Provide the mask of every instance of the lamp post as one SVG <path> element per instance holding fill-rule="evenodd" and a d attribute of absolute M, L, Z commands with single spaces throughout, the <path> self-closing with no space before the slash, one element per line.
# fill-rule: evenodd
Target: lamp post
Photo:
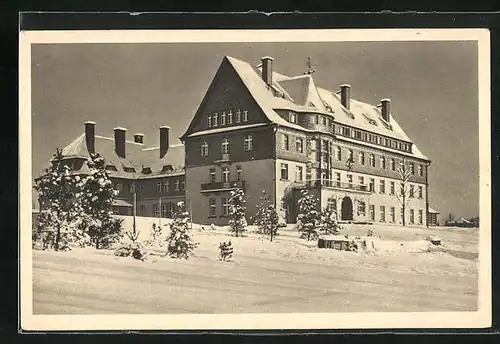
<path fill-rule="evenodd" d="M 136 176 L 134 172 L 133 179 L 133 232 L 134 238 L 136 235 L 136 208 L 137 196 L 136 194 L 137 190 L 136 183 Z"/>

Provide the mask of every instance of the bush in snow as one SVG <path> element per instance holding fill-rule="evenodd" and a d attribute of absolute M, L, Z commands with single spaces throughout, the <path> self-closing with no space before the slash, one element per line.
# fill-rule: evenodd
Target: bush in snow
<path fill-rule="evenodd" d="M 82 207 L 85 214 L 92 220 L 88 222 L 88 233 L 97 248 L 107 248 L 113 243 L 117 242 L 121 237 L 121 222 L 113 217 L 112 207 L 117 191 L 114 189 L 113 184 L 105 167 L 105 160 L 97 153 L 91 155 L 87 162 L 90 172 L 82 181 L 82 191 L 75 196 L 81 199 Z"/>
<path fill-rule="evenodd" d="M 242 235 L 245 230 L 247 225 L 245 217 L 246 209 L 246 202 L 244 199 L 244 192 L 240 188 L 230 192 L 231 196 L 229 200 L 229 211 L 230 219 L 229 221 L 230 231 L 234 233 L 237 238 L 239 234 Z"/>
<path fill-rule="evenodd" d="M 81 205 L 78 198 L 74 196 L 81 189 L 80 177 L 72 175 L 69 167 L 65 162 L 61 150 L 57 149 L 54 155 L 50 166 L 41 177 L 35 179 L 35 184 L 34 188 L 38 193 L 42 211 L 39 218 L 40 222 L 35 231 L 34 238 L 42 240 L 45 247 L 56 250 L 63 250 L 68 248 L 68 244 L 71 240 L 71 236 L 68 232 L 75 227 L 69 225 L 76 220 L 80 213 Z"/>
<path fill-rule="evenodd" d="M 300 237 L 309 240 L 316 240 L 318 237 L 318 230 L 321 226 L 321 218 L 320 213 L 316 210 L 318 202 L 317 198 L 313 195 L 309 193 L 308 189 L 301 190 L 301 196 L 298 202 L 298 222 L 301 224 L 297 227 L 300 233 Z"/>
<path fill-rule="evenodd" d="M 266 192 L 266 190 L 262 190 L 260 200 L 261 198 L 261 202 L 257 206 L 257 211 L 254 223 L 258 229 L 258 233 L 264 234 L 270 236 L 270 240 L 273 241 L 273 238 L 278 235 L 279 219 L 278 214 L 274 205 L 271 201 L 269 196 Z"/>
<path fill-rule="evenodd" d="M 185 210 L 185 206 L 183 202 L 179 202 L 177 209 L 174 215 L 173 221 L 170 225 L 170 233 L 167 239 L 168 244 L 167 249 L 167 254 L 172 257 L 177 258 L 183 258 L 188 259 L 198 244 L 193 241 L 189 232 L 189 226 L 190 218 L 189 213 Z"/>
<path fill-rule="evenodd" d="M 230 240 L 227 242 L 221 242 L 219 245 L 219 260 L 226 261 L 230 260 L 232 258 L 233 252 L 233 248 Z"/>
<path fill-rule="evenodd" d="M 162 228 L 161 226 L 154 223 L 153 222 L 150 234 L 151 239 L 146 243 L 148 246 L 157 247 L 163 247 L 163 242 L 162 238 L 163 234 Z"/>
<path fill-rule="evenodd" d="M 335 235 L 340 233 L 341 228 L 337 220 L 336 211 L 327 207 L 321 214 L 321 232 L 325 235 L 333 234 Z"/>

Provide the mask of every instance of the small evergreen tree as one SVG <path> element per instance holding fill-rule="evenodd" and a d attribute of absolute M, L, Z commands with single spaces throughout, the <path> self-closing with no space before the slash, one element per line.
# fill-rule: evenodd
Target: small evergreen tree
<path fill-rule="evenodd" d="M 169 236 L 167 239 L 168 244 L 167 249 L 167 254 L 172 257 L 177 258 L 183 258 L 188 259 L 192 254 L 194 250 L 198 245 L 192 239 L 189 229 L 190 218 L 189 214 L 185 209 L 184 202 L 179 202 L 174 216 L 173 221 L 170 225 L 170 231 Z"/>
<path fill-rule="evenodd" d="M 337 220 L 336 212 L 335 210 L 328 207 L 324 209 L 324 210 L 321 214 L 321 230 L 324 235 L 335 234 L 339 234 L 340 230 L 340 227 Z"/>
<path fill-rule="evenodd" d="M 225 261 L 229 261 L 232 257 L 233 253 L 233 248 L 230 240 L 227 242 L 221 242 L 219 245 L 219 260 Z"/>
<path fill-rule="evenodd" d="M 299 232 L 301 233 L 300 237 L 309 240 L 314 240 L 318 238 L 318 230 L 321 226 L 321 219 L 320 212 L 316 210 L 318 202 L 317 198 L 313 195 L 307 189 L 301 190 L 301 196 L 298 202 L 298 219 L 300 224 L 298 227 Z"/>
<path fill-rule="evenodd" d="M 70 167 L 66 164 L 61 150 L 57 149 L 54 155 L 50 166 L 41 177 L 36 179 L 34 188 L 38 194 L 42 210 L 39 216 L 39 223 L 36 230 L 39 233 L 34 235 L 34 239 L 39 238 L 44 242 L 44 247 L 56 250 L 64 250 L 69 248 L 68 244 L 72 241 L 71 234 L 70 225 L 81 214 L 81 206 L 79 200 L 74 196 L 81 186 L 79 176 L 75 176 L 70 173 Z"/>
<path fill-rule="evenodd" d="M 230 231 L 234 233 L 237 238 L 239 235 L 243 235 L 247 225 L 245 217 L 246 209 L 246 202 L 244 198 L 244 192 L 240 188 L 230 192 L 231 196 L 229 200 L 229 211 L 230 219 L 229 221 Z"/>
<path fill-rule="evenodd" d="M 254 222 L 258 229 L 258 233 L 265 234 L 270 236 L 270 241 L 273 241 L 273 238 L 278 235 L 279 217 L 275 207 L 266 191 L 267 190 L 262 190 L 260 200 L 261 198 L 261 202 L 257 206 L 257 212 Z"/>
<path fill-rule="evenodd" d="M 87 162 L 90 172 L 83 180 L 83 189 L 81 193 L 77 193 L 75 196 L 81 198 L 84 213 L 89 216 L 90 220 L 86 223 L 89 236 L 90 236 L 97 249 L 109 247 L 112 243 L 117 242 L 121 237 L 121 222 L 117 219 L 113 218 L 112 204 L 118 192 L 114 189 L 113 184 L 105 167 L 105 160 L 97 153 L 91 155 Z"/>

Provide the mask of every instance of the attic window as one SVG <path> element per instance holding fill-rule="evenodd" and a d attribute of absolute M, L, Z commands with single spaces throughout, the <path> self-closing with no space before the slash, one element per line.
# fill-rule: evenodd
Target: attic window
<path fill-rule="evenodd" d="M 346 115 L 348 115 L 350 118 L 355 119 L 354 115 L 352 114 L 353 113 L 343 107 L 342 108 L 342 109 Z"/>
<path fill-rule="evenodd" d="M 117 171 L 117 168 L 113 165 L 106 165 L 105 169 L 108 171 Z"/>
<path fill-rule="evenodd" d="M 145 174 L 151 174 L 152 172 L 151 168 L 149 167 L 143 167 L 142 169 L 142 173 Z"/>
<path fill-rule="evenodd" d="M 315 104 L 310 101 L 308 104 L 308 106 L 315 108 L 316 108 Z"/>
<path fill-rule="evenodd" d="M 172 166 L 173 165 L 164 165 L 161 172 L 164 173 L 169 173 L 173 171 L 174 170 Z"/>
<path fill-rule="evenodd" d="M 334 112 L 330 105 L 328 104 L 324 101 L 323 100 L 323 105 L 324 105 L 327 111 L 327 112 L 334 113 Z"/>
<path fill-rule="evenodd" d="M 272 92 L 273 90 L 273 94 L 276 98 L 277 97 L 285 99 L 285 97 L 284 93 L 274 86 L 271 86 Z"/>
<path fill-rule="evenodd" d="M 124 167 L 124 171 L 127 172 L 132 173 L 136 172 L 135 168 L 129 167 Z"/>

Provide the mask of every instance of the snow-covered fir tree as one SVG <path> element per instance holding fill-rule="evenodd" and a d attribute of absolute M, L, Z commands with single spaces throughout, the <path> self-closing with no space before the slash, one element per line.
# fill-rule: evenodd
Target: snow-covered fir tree
<path fill-rule="evenodd" d="M 90 171 L 88 175 L 83 179 L 81 192 L 76 194 L 77 198 L 81 199 L 82 208 L 88 219 L 84 225 L 87 227 L 87 231 L 92 241 L 96 248 L 107 248 L 111 244 L 118 241 L 121 237 L 121 221 L 113 217 L 112 205 L 117 193 L 106 169 L 105 160 L 97 153 L 91 155 L 87 161 L 87 165 Z"/>
<path fill-rule="evenodd" d="M 50 164 L 43 175 L 35 180 L 35 184 L 34 188 L 38 193 L 41 209 L 39 216 L 39 224 L 35 230 L 34 237 L 35 240 L 41 240 L 46 248 L 57 250 L 64 250 L 69 249 L 68 244 L 73 241 L 72 235 L 75 227 L 71 225 L 81 213 L 81 205 L 78 198 L 74 197 L 81 187 L 80 177 L 71 174 L 71 169 L 64 160 L 61 149 L 57 149 Z"/>
<path fill-rule="evenodd" d="M 318 238 L 318 231 L 321 226 L 321 219 L 320 212 L 315 209 L 317 209 L 318 201 L 317 197 L 309 192 L 309 190 L 305 189 L 301 191 L 301 196 L 298 202 L 298 221 L 300 224 L 297 229 L 301 232 L 300 237 L 309 240 L 314 240 Z"/>
<path fill-rule="evenodd" d="M 246 229 L 247 223 L 245 218 L 246 210 L 246 202 L 244 198 L 244 191 L 240 189 L 236 189 L 230 193 L 231 196 L 229 200 L 229 211 L 230 219 L 229 221 L 230 231 L 234 233 L 236 237 L 243 234 Z"/>
<path fill-rule="evenodd" d="M 329 207 L 327 207 L 322 211 L 321 216 L 321 230 L 322 234 L 327 235 L 334 234 L 339 234 L 340 227 L 337 220 L 337 215 L 335 210 Z"/>
<path fill-rule="evenodd" d="M 262 190 L 260 198 L 261 202 L 257 206 L 257 211 L 254 223 L 257 227 L 259 233 L 269 235 L 272 242 L 273 238 L 278 235 L 279 217 L 275 205 L 271 201 L 270 197 L 267 193 L 266 190 Z"/>
<path fill-rule="evenodd" d="M 193 253 L 198 244 L 194 242 L 189 231 L 189 226 L 190 218 L 189 213 L 185 210 L 185 206 L 184 202 L 179 202 L 174 216 L 173 221 L 170 225 L 170 232 L 167 241 L 167 254 L 174 258 L 183 258 L 188 259 Z"/>

